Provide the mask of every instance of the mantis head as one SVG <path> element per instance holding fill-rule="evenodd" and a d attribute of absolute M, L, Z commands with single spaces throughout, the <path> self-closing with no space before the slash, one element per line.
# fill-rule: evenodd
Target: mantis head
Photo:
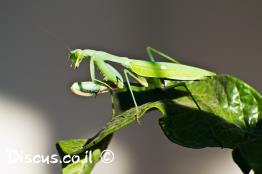
<path fill-rule="evenodd" d="M 82 61 L 83 59 L 87 58 L 91 58 L 94 54 L 97 51 L 88 49 L 83 50 L 79 49 L 76 49 L 69 52 L 69 59 L 71 62 L 71 67 L 74 67 L 72 68 L 77 69 Z"/>
<path fill-rule="evenodd" d="M 84 58 L 85 57 L 83 53 L 83 50 L 80 49 L 76 49 L 69 52 L 69 58 L 71 62 L 71 66 L 75 69 L 77 69 L 79 66 L 81 62 Z"/>

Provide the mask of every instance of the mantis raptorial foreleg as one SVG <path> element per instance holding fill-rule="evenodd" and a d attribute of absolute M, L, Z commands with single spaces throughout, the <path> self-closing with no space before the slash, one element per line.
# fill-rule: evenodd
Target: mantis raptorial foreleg
<path fill-rule="evenodd" d="M 91 59 L 90 62 L 90 73 L 91 79 L 94 83 L 95 82 L 99 83 L 109 88 L 110 90 L 111 91 L 112 91 L 112 87 L 106 83 L 100 80 L 96 79 L 95 74 L 95 67 L 93 59 Z"/>
<path fill-rule="evenodd" d="M 110 89 L 109 92 L 110 90 L 110 96 L 112 104 L 112 114 L 114 117 L 116 113 L 115 106 L 115 100 L 113 94 L 113 89 L 106 83 L 95 78 L 95 68 L 94 61 L 92 58 L 90 61 L 90 72 L 91 80 L 93 81 L 101 84 L 104 85 Z"/>
<path fill-rule="evenodd" d="M 175 63 L 179 63 L 178 61 L 173 58 L 169 56 L 164 53 L 160 52 L 160 51 L 155 49 L 151 47 L 147 47 L 147 49 L 146 47 L 147 53 L 149 57 L 149 58 L 152 62 L 156 62 L 155 61 L 153 54 L 153 53 L 157 54 L 170 61 Z"/>

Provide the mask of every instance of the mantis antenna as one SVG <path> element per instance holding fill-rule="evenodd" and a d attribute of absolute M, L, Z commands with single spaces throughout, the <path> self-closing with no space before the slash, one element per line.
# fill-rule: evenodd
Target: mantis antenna
<path fill-rule="evenodd" d="M 52 32 L 48 30 L 42 26 L 38 26 L 38 27 L 41 31 L 45 33 L 49 36 L 54 39 L 58 42 L 64 46 L 64 48 L 66 48 L 69 52 L 71 51 L 70 47 L 69 47 L 64 40 L 59 37 L 58 36 L 58 35 L 53 32 Z M 67 65 L 69 60 L 69 56 L 67 56 L 67 58 L 65 62 L 65 68 L 66 66 Z"/>

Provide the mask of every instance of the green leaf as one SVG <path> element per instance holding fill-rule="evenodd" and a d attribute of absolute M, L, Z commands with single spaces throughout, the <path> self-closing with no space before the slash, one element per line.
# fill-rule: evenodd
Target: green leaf
<path fill-rule="evenodd" d="M 98 149 L 92 152 L 92 162 L 85 162 L 88 160 L 83 159 L 76 163 L 72 163 L 67 166 L 68 167 L 63 168 L 62 173 L 65 174 L 87 174 L 91 173 L 92 170 L 95 165 L 100 159 L 101 151 Z"/>
<path fill-rule="evenodd" d="M 254 170 L 256 174 L 261 174 L 262 172 L 262 136 L 260 136 L 239 144 L 237 148 L 238 150 L 239 156 L 241 156 L 245 163 L 244 164 L 240 164 L 237 162 L 236 162 L 240 167 L 242 169 L 243 173 L 245 173 L 244 171 L 246 170 L 247 166 Z"/>
<path fill-rule="evenodd" d="M 80 150 L 82 146 L 86 144 L 85 143 L 88 141 L 85 139 L 74 139 L 70 140 L 63 140 L 58 142 L 59 145 L 62 151 L 66 154 L 74 154 L 74 152 L 79 150 L 79 148 Z"/>
<path fill-rule="evenodd" d="M 91 139 L 87 140 L 85 139 L 81 139 L 63 140 L 58 142 L 57 145 L 57 149 L 59 153 L 60 157 L 62 161 L 62 169 L 63 167 L 62 173 L 65 174 L 90 174 L 96 163 L 99 162 L 101 156 L 101 152 L 106 149 L 112 137 L 112 133 L 106 137 L 100 142 L 89 148 L 82 151 L 83 147 L 92 140 Z M 74 162 L 66 163 L 65 162 L 67 162 L 68 158 L 66 158 L 66 160 L 67 161 L 62 160 L 63 158 L 69 156 L 72 158 L 75 156 L 79 156 L 81 160 Z M 91 155 L 91 159 L 89 156 L 87 155 Z"/>
<path fill-rule="evenodd" d="M 233 159 L 238 165 L 244 174 L 249 174 L 250 170 L 251 172 L 251 167 L 250 167 L 245 159 L 241 154 L 241 152 L 239 148 L 235 148 L 232 152 L 232 155 Z"/>
<path fill-rule="evenodd" d="M 183 97 L 175 100 L 175 109 L 169 111 L 169 113 L 159 120 L 160 125 L 166 136 L 173 142 L 191 148 L 216 147 L 225 147 L 233 149 L 233 158 L 244 173 L 249 173 L 250 169 L 252 169 L 257 173 L 262 173 L 262 125 L 262 97 L 257 91 L 242 81 L 227 75 L 221 75 L 208 80 L 196 82 L 187 83 L 187 86 L 198 103 L 201 107 L 201 111 L 194 110 L 192 105 L 188 103 Z M 167 107 L 172 108 L 172 102 Z"/>
<path fill-rule="evenodd" d="M 219 146 L 221 147 L 234 148 L 239 143 L 247 140 L 252 134 L 261 134 L 261 128 L 259 124 L 262 118 L 262 97 L 252 88 L 243 82 L 230 76 L 224 75 L 226 76 L 218 76 L 204 81 L 192 82 L 187 83 L 187 86 L 197 102 L 200 105 L 201 111 L 194 109 L 194 104 L 189 102 L 190 98 L 186 97 L 182 97 L 166 104 L 168 105 L 166 109 L 169 113 L 159 120 L 161 128 L 169 139 L 174 142 L 181 145 L 192 148 L 215 147 Z"/>

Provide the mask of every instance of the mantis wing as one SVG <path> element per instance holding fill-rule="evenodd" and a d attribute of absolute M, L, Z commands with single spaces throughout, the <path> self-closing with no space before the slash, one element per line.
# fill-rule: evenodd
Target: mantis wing
<path fill-rule="evenodd" d="M 208 76 L 213 76 L 216 74 L 215 73 L 202 69 L 194 67 L 181 64 L 172 63 L 164 62 L 151 62 L 140 60 L 133 60 L 131 61 L 130 62 L 130 69 L 137 74 L 141 76 L 147 77 L 160 78 L 178 80 L 198 80 L 203 79 Z"/>

